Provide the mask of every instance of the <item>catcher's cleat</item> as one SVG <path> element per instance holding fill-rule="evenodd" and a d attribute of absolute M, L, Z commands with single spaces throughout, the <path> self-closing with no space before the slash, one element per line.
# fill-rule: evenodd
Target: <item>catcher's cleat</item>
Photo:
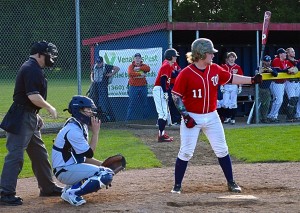
<path fill-rule="evenodd" d="M 75 206 L 79 206 L 85 204 L 86 202 L 83 198 L 82 196 L 78 196 L 73 193 L 71 188 L 69 189 L 65 191 L 63 191 L 62 195 L 61 193 L 61 198 L 65 201 L 70 203 L 71 205 Z"/>
<path fill-rule="evenodd" d="M 175 186 L 174 184 L 173 190 L 172 188 L 171 193 L 176 194 L 181 194 L 182 188 L 181 190 L 181 185 L 180 184 L 176 184 Z"/>
<path fill-rule="evenodd" d="M 228 183 L 228 189 L 230 192 L 241 193 L 241 188 L 233 181 L 229 182 Z"/>
<path fill-rule="evenodd" d="M 230 120 L 231 125 L 234 125 L 235 124 L 235 120 L 231 119 L 233 120 Z"/>
<path fill-rule="evenodd" d="M 173 141 L 173 137 L 170 137 L 166 134 L 165 134 L 161 136 L 158 136 L 158 142 L 172 142 Z"/>

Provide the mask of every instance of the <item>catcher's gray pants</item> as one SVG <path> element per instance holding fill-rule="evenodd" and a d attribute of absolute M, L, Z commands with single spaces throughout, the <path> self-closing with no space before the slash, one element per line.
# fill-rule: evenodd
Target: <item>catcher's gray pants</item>
<path fill-rule="evenodd" d="M 62 169 L 64 171 L 59 173 L 61 174 L 57 175 L 57 179 L 62 183 L 68 185 L 73 185 L 83 180 L 96 175 L 99 171 L 99 167 L 91 164 L 83 163 L 79 163 L 81 164 L 75 164 L 63 167 L 60 167 L 56 168 L 57 173 L 58 172 Z"/>
<path fill-rule="evenodd" d="M 41 138 L 41 133 L 38 128 L 38 119 L 36 114 L 31 112 L 24 112 L 24 120 L 19 134 L 14 134 L 7 132 L 7 141 L 6 146 L 8 153 L 5 158 L 1 178 L 1 186 L 2 190 L 1 195 L 15 195 L 16 193 L 17 178 L 22 169 L 24 161 L 24 151 L 26 151 L 32 163 L 32 169 L 37 179 L 38 185 L 41 190 L 46 193 L 51 193 L 55 185 L 52 176 L 51 166 L 48 159 L 48 154 L 44 143 Z"/>

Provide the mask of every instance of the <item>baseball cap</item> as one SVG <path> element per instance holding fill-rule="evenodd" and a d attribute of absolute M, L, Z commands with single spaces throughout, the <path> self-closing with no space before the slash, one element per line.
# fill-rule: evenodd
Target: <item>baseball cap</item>
<path fill-rule="evenodd" d="M 101 63 L 103 62 L 103 57 L 100 56 L 96 58 L 96 62 Z"/>
<path fill-rule="evenodd" d="M 263 58 L 263 61 L 270 62 L 271 61 L 271 57 L 269 55 L 265 55 Z"/>
<path fill-rule="evenodd" d="M 136 57 L 141 57 L 141 54 L 139 53 L 137 53 L 133 56 Z"/>
<path fill-rule="evenodd" d="M 280 47 L 277 51 L 277 55 L 284 53 L 286 53 L 285 49 L 281 48 Z"/>

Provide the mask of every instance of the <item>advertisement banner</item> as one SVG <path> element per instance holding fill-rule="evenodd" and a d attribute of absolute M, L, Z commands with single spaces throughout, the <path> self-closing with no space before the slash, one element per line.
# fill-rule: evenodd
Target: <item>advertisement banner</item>
<path fill-rule="evenodd" d="M 134 55 L 137 53 L 141 54 L 143 62 L 144 63 L 150 66 L 150 72 L 148 72 L 146 77 L 148 84 L 148 96 L 152 96 L 152 91 L 157 74 L 161 66 L 162 62 L 162 48 L 158 46 L 158 48 L 136 49 L 107 50 L 100 50 L 96 52 L 96 56 L 102 56 L 104 60 L 104 63 L 120 67 L 120 69 L 118 73 L 114 75 L 112 82 L 108 87 L 108 91 L 109 97 L 128 97 L 128 68 L 134 59 Z"/>

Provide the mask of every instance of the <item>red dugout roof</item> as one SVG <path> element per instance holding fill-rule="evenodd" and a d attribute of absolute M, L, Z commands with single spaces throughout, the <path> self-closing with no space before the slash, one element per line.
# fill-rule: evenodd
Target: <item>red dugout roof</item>
<path fill-rule="evenodd" d="M 92 38 L 82 40 L 82 44 L 85 46 L 112 40 L 133 36 L 155 31 L 162 30 L 174 30 L 172 31 L 181 30 L 207 30 L 211 31 L 215 30 L 238 31 L 262 31 L 262 23 L 230 23 L 200 22 L 165 22 L 161 23 L 125 31 L 116 33 L 109 34 Z M 271 23 L 269 31 L 300 31 L 300 23 Z"/>

